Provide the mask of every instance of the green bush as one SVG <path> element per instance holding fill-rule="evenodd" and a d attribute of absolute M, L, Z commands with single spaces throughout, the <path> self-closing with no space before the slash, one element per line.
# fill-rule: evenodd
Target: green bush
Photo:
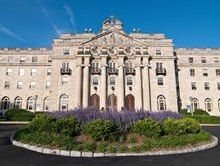
<path fill-rule="evenodd" d="M 55 123 L 55 129 L 57 133 L 60 133 L 66 135 L 75 136 L 79 134 L 80 132 L 80 126 L 75 117 L 67 117 L 69 118 L 64 118 L 58 119 Z"/>
<path fill-rule="evenodd" d="M 108 150 L 106 150 L 110 153 L 116 153 L 117 151 L 117 146 L 111 144 L 108 146 Z"/>
<path fill-rule="evenodd" d="M 154 120 L 150 118 L 149 118 L 135 122 L 132 128 L 132 130 L 135 134 L 136 133 L 140 135 L 143 135 L 147 137 L 156 137 L 160 136 L 161 130 L 160 124 L 158 123 Z"/>
<path fill-rule="evenodd" d="M 56 119 L 50 116 L 48 116 L 44 114 L 36 116 L 28 125 L 28 128 L 34 132 L 45 132 L 54 133 L 56 132 L 56 128 L 55 123 L 56 123 Z"/>
<path fill-rule="evenodd" d="M 208 115 L 209 117 L 209 113 L 204 110 L 200 109 L 196 109 L 193 113 L 193 115 Z"/>
<path fill-rule="evenodd" d="M 35 116 L 33 112 L 28 111 L 24 109 L 12 108 L 14 109 L 9 109 L 5 112 L 5 116 L 4 114 L 6 120 L 9 121 L 31 121 L 34 117 Z"/>
<path fill-rule="evenodd" d="M 93 142 L 86 142 L 82 145 L 83 147 L 83 151 L 88 152 L 94 152 L 96 149 L 96 144 Z"/>
<path fill-rule="evenodd" d="M 85 132 L 91 136 L 94 140 L 101 141 L 99 140 L 103 141 L 108 140 L 113 137 L 116 132 L 117 134 L 117 128 L 116 126 L 112 121 L 100 119 L 99 119 L 92 121 L 86 124 L 84 127 Z"/>
<path fill-rule="evenodd" d="M 188 109 L 183 109 L 178 112 L 181 114 L 186 115 L 190 115 L 190 113 L 188 113 Z"/>
<path fill-rule="evenodd" d="M 119 148 L 118 148 L 120 153 L 124 153 L 128 151 L 130 149 L 125 145 L 120 145 Z"/>
<path fill-rule="evenodd" d="M 220 124 L 220 117 L 212 116 L 206 116 L 200 115 L 196 115 L 194 116 L 189 117 L 195 119 L 200 123 L 203 124 Z"/>
<path fill-rule="evenodd" d="M 105 142 L 100 142 L 97 146 L 98 153 L 99 152 L 105 153 L 107 150 L 107 144 Z"/>
<path fill-rule="evenodd" d="M 143 151 L 147 151 L 151 149 L 152 147 L 152 141 L 154 140 L 148 140 L 147 139 L 143 140 L 143 142 L 141 144 L 141 150 Z"/>
<path fill-rule="evenodd" d="M 133 134 L 132 134 L 129 139 L 129 141 L 132 145 L 133 144 L 137 142 L 137 136 Z"/>
<path fill-rule="evenodd" d="M 166 119 L 163 123 L 162 128 L 164 133 L 170 135 L 177 135 L 190 134 L 194 134 L 198 133 L 201 129 L 201 128 L 198 122 L 195 120 L 191 118 L 185 118 L 183 119 Z"/>

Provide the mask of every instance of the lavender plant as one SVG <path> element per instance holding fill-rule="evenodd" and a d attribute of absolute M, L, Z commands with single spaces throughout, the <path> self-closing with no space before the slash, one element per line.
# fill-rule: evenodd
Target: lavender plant
<path fill-rule="evenodd" d="M 62 118 L 69 117 L 73 116 L 76 117 L 81 126 L 83 126 L 87 123 L 93 120 L 98 119 L 104 119 L 113 121 L 118 127 L 120 131 L 128 131 L 131 127 L 133 123 L 139 120 L 141 120 L 145 118 L 152 118 L 160 122 L 164 120 L 169 118 L 180 119 L 184 116 L 182 115 L 177 113 L 169 110 L 165 111 L 149 111 L 139 110 L 129 111 L 125 109 L 120 111 L 121 112 L 114 110 L 110 110 L 102 112 L 101 111 L 94 108 L 89 107 L 87 108 L 78 108 L 70 110 L 63 111 L 63 110 L 48 112 L 46 113 L 49 115 L 56 118 Z"/>

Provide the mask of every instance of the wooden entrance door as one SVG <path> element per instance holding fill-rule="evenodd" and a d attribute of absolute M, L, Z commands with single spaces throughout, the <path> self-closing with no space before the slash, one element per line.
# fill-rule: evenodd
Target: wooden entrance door
<path fill-rule="evenodd" d="M 107 103 L 108 109 L 112 109 L 117 110 L 117 99 L 116 95 L 112 94 L 108 96 L 108 99 Z"/>
<path fill-rule="evenodd" d="M 135 99 L 133 95 L 131 94 L 130 94 L 126 96 L 125 99 L 125 108 L 129 110 L 134 110 L 135 108 Z"/>
<path fill-rule="evenodd" d="M 96 108 L 96 109 L 100 109 L 100 98 L 97 94 L 93 94 L 90 98 L 90 106 Z"/>

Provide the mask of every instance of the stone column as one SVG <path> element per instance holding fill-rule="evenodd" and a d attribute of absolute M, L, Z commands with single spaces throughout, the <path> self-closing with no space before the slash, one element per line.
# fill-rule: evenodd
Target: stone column
<path fill-rule="evenodd" d="M 89 85 L 90 87 L 89 80 L 89 58 L 85 58 L 84 63 L 85 67 L 84 65 L 83 76 L 83 105 L 82 103 L 83 107 L 88 107 L 89 93 Z"/>
<path fill-rule="evenodd" d="M 104 108 L 105 110 L 106 106 L 106 99 L 107 99 L 106 97 L 107 93 L 107 89 L 106 84 L 107 84 L 106 80 L 107 82 L 106 73 L 106 64 L 107 66 L 106 61 L 106 57 L 102 57 L 101 70 L 101 86 L 100 101 L 100 109 Z"/>
<path fill-rule="evenodd" d="M 135 79 L 136 77 L 136 83 L 135 87 L 136 91 L 135 94 L 136 92 L 135 101 L 135 107 L 140 108 L 142 108 L 142 90 L 141 75 L 141 68 L 139 63 L 136 67 L 136 74 Z"/>
<path fill-rule="evenodd" d="M 148 110 L 152 109 L 150 107 L 150 87 L 149 83 L 150 85 L 149 78 L 149 72 L 148 61 L 149 60 L 145 59 L 144 64 L 145 65 L 142 71 L 143 85 L 143 109 Z"/>
<path fill-rule="evenodd" d="M 82 59 L 80 56 L 77 60 L 76 73 L 77 71 L 76 86 L 76 95 L 77 107 L 81 106 L 82 102 L 81 104 L 81 95 L 82 85 L 81 87 L 82 81 Z"/>
<path fill-rule="evenodd" d="M 118 67 L 119 72 L 118 75 L 118 82 L 117 82 L 119 90 L 117 94 L 118 94 L 117 99 L 118 106 L 118 110 L 121 110 L 122 106 L 124 109 L 124 90 L 125 86 L 124 81 L 124 68 L 123 59 L 122 59 Z"/>

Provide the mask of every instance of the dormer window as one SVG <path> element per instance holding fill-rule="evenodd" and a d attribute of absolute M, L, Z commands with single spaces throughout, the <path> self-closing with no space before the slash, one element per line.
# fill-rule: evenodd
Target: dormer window
<path fill-rule="evenodd" d="M 70 53 L 69 49 L 64 49 L 63 52 L 64 55 L 70 55 Z"/>

